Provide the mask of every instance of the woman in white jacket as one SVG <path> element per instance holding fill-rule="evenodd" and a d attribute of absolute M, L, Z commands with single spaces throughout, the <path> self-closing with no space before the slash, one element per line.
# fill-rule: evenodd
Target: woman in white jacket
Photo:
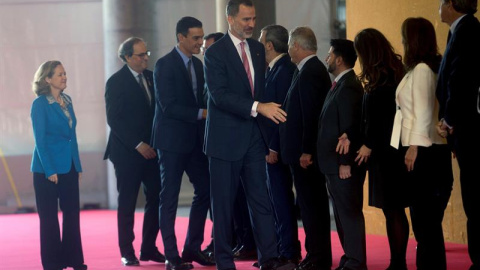
<path fill-rule="evenodd" d="M 429 21 L 423 18 L 407 18 L 402 25 L 402 34 L 404 49 L 404 62 L 407 73 L 398 86 L 396 92 L 396 100 L 397 108 L 391 140 L 391 145 L 405 152 L 405 165 L 408 172 L 408 181 L 411 185 L 414 199 L 410 208 L 412 226 L 417 243 L 417 255 L 416 262 L 418 270 L 427 269 L 435 269 L 442 270 L 446 269 L 446 260 L 442 224 L 444 213 L 452 190 L 453 178 L 450 151 L 445 140 L 436 133 L 435 125 L 438 121 L 438 103 L 435 96 L 437 72 L 442 57 L 438 52 L 434 27 Z"/>

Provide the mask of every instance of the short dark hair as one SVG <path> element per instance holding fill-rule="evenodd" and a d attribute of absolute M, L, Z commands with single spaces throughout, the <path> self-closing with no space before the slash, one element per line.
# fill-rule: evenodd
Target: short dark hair
<path fill-rule="evenodd" d="M 215 43 L 217 41 L 224 36 L 224 33 L 220 32 L 214 32 L 216 33 L 211 33 L 205 36 L 204 35 L 204 40 L 212 39 L 212 37 Z"/>
<path fill-rule="evenodd" d="M 265 42 L 271 42 L 273 46 L 275 51 L 278 53 L 287 53 L 288 51 L 288 30 L 284 27 L 280 25 L 269 25 L 265 27 L 260 30 L 265 33 Z"/>
<path fill-rule="evenodd" d="M 133 47 L 134 47 L 135 44 L 142 42 L 146 43 L 142 38 L 136 37 L 130 37 L 122 43 L 119 47 L 118 52 L 118 56 L 122 61 L 126 63 L 127 61 L 125 56 L 129 56 L 130 57 L 133 55 L 134 51 Z"/>
<path fill-rule="evenodd" d="M 478 4 L 477 0 L 443 0 L 444 4 L 445 3 L 451 2 L 454 9 L 455 10 L 460 13 L 467 14 L 475 14 L 477 11 L 477 4 Z"/>
<path fill-rule="evenodd" d="M 239 8 L 242 4 L 249 7 L 253 7 L 253 2 L 250 0 L 231 0 L 227 3 L 226 10 L 226 15 L 229 16 L 236 16 L 239 12 Z"/>
<path fill-rule="evenodd" d="M 357 55 L 356 54 L 353 42 L 351 40 L 343 39 L 331 39 L 330 44 L 332 48 L 332 52 L 338 57 L 342 57 L 343 61 L 347 67 L 352 68 L 353 68 L 357 59 Z"/>
<path fill-rule="evenodd" d="M 419 17 L 417 18 L 407 18 L 402 24 L 401 30 L 404 48 L 404 63 L 407 71 L 414 69 L 416 65 L 422 62 L 426 63 L 435 73 L 437 73 L 441 62 L 441 56 L 438 50 L 435 31 L 433 24 L 425 18 Z"/>
<path fill-rule="evenodd" d="M 186 16 L 186 17 L 181 18 L 177 23 L 176 28 L 176 32 L 177 42 L 179 41 L 178 39 L 178 35 L 179 33 L 186 37 L 188 34 L 190 28 L 202 28 L 202 22 L 199 20 L 193 17 Z"/>

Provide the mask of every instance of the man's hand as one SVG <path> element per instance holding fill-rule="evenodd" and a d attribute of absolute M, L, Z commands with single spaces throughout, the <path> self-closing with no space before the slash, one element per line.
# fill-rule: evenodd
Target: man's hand
<path fill-rule="evenodd" d="M 154 149 L 149 146 L 149 145 L 145 143 L 141 143 L 139 147 L 136 150 L 146 159 L 152 159 L 156 157 L 156 153 Z"/>
<path fill-rule="evenodd" d="M 360 165 L 364 162 L 366 163 L 367 162 L 369 157 L 370 157 L 371 151 L 371 149 L 364 145 L 362 145 L 360 149 L 357 152 L 358 154 L 355 160 L 356 163 L 357 161 L 359 166 Z"/>
<path fill-rule="evenodd" d="M 448 128 L 446 124 L 445 124 L 443 120 L 441 120 L 437 123 L 436 128 L 436 130 L 439 135 L 443 138 L 446 138 L 448 134 Z"/>
<path fill-rule="evenodd" d="M 342 179 L 347 179 L 351 177 L 351 166 L 349 165 L 340 165 L 339 168 L 339 178 Z"/>
<path fill-rule="evenodd" d="M 274 151 L 272 151 L 270 150 L 268 155 L 266 157 L 266 162 L 270 164 L 274 164 L 278 162 L 278 153 Z"/>
<path fill-rule="evenodd" d="M 346 133 L 343 133 L 338 139 L 337 147 L 336 148 L 336 152 L 340 154 L 348 154 L 349 150 L 350 142 Z"/>
<path fill-rule="evenodd" d="M 202 119 L 206 119 L 207 115 L 207 109 L 203 109 L 202 114 Z"/>
<path fill-rule="evenodd" d="M 276 103 L 271 102 L 269 103 L 258 103 L 257 108 L 257 112 L 270 119 L 277 124 L 279 124 L 279 122 L 285 122 L 286 120 L 286 116 L 287 116 L 286 112 L 281 109 L 281 105 Z"/>
<path fill-rule="evenodd" d="M 312 159 L 312 155 L 310 154 L 303 153 L 300 158 L 300 166 L 305 169 L 307 169 L 307 167 L 313 163 Z"/>

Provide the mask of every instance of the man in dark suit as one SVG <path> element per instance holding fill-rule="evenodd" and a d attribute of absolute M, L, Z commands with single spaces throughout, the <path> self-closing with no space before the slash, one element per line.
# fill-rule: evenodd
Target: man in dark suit
<path fill-rule="evenodd" d="M 159 163 L 162 185 L 160 196 L 160 228 L 165 248 L 166 264 L 166 269 L 185 270 L 193 268 L 190 262 L 194 261 L 202 265 L 214 265 L 213 261 L 201 252 L 206 218 L 210 202 L 208 161 L 202 150 L 204 135 L 206 111 L 203 99 L 204 76 L 202 62 L 192 54 L 199 54 L 203 41 L 204 32 L 200 21 L 192 17 L 183 17 L 178 22 L 176 27 L 177 45 L 172 51 L 157 61 L 154 70 L 154 79 L 156 102 L 156 108 L 153 126 L 152 147 L 158 150 Z M 182 178 L 185 171 L 194 187 L 194 197 L 191 205 L 188 230 L 181 258 L 178 251 L 174 227 Z"/>
<path fill-rule="evenodd" d="M 327 96 L 320 115 L 318 126 L 317 151 L 319 168 L 325 175 L 330 196 L 332 200 L 338 234 L 345 253 L 342 257 L 338 269 L 350 269 L 361 270 L 366 269 L 366 255 L 365 224 L 362 210 L 363 204 L 363 185 L 366 172 L 364 167 L 357 166 L 355 162 L 355 152 L 341 153 L 335 151 L 341 135 L 349 139 L 351 148 L 358 149 L 360 145 L 360 122 L 362 104 L 363 90 L 361 83 L 359 82 L 353 69 L 357 58 L 352 40 L 334 39 L 330 41 L 331 46 L 326 61 L 329 72 L 336 77 Z"/>
<path fill-rule="evenodd" d="M 263 46 L 257 41 L 250 39 L 255 25 L 255 9 L 251 0 L 230 0 L 227 5 L 226 12 L 229 27 L 228 34 L 210 46 L 205 55 L 205 75 L 209 94 L 207 123 L 204 148 L 210 163 L 212 206 L 215 224 L 223 224 L 219 226 L 214 225 L 215 257 L 218 270 L 235 269 L 230 243 L 232 235 L 231 223 L 235 196 L 240 181 L 244 187 L 259 252 L 258 256 L 261 269 L 292 269 L 294 264 L 283 263 L 277 259 L 278 255 L 273 215 L 266 185 L 266 166 L 265 157 L 267 150 L 264 138 L 256 116 L 260 113 L 275 122 L 286 120 L 284 111 L 280 109 L 280 104 L 259 102 L 264 90 L 265 54 Z"/>
<path fill-rule="evenodd" d="M 105 96 L 107 120 L 111 130 L 104 159 L 109 158 L 113 163 L 117 180 L 118 200 L 118 233 L 120 250 L 123 264 L 127 266 L 139 265 L 132 243 L 135 237 L 133 230 L 134 222 L 134 215 L 138 193 L 142 182 L 146 198 L 140 260 L 145 261 L 151 260 L 158 262 L 164 262 L 165 258 L 158 250 L 155 245 L 159 225 L 158 216 L 160 180 L 155 150 L 149 145 L 151 136 L 151 124 L 153 119 L 155 106 L 154 102 L 153 81 L 152 72 L 146 69 L 150 53 L 147 49 L 145 42 L 141 38 L 131 37 L 121 44 L 118 53 L 119 58 L 126 63 L 121 69 L 110 77 L 107 82 Z"/>
<path fill-rule="evenodd" d="M 269 149 L 268 155 L 266 156 L 268 177 L 267 184 L 275 215 L 276 221 L 277 236 L 279 241 L 279 253 L 284 258 L 298 264 L 301 254 L 300 245 L 298 239 L 298 229 L 295 208 L 295 200 L 293 190 L 293 180 L 290 171 L 289 166 L 283 163 L 280 156 L 279 135 L 278 125 L 267 119 L 265 123 L 267 134 L 267 145 Z M 288 54 L 288 31 L 283 26 L 277 25 L 270 25 L 262 28 L 259 40 L 264 46 L 266 61 L 268 64 L 265 81 L 265 91 L 263 99 L 264 102 L 274 102 L 278 104 L 282 104 L 287 94 L 296 66 L 292 63 Z"/>
<path fill-rule="evenodd" d="M 294 179 L 294 183 L 297 193 L 297 201 L 300 207 L 301 215 L 306 236 L 305 245 L 307 255 L 297 268 L 299 270 L 330 269 L 332 261 L 329 202 L 324 176 L 320 172 L 314 159 L 316 158 L 316 146 L 318 117 L 327 93 L 331 84 L 330 78 L 325 67 L 316 56 L 317 44 L 314 32 L 309 27 L 297 27 L 290 32 L 288 44 L 288 51 L 291 59 L 297 66 L 283 106 L 288 116 L 288 121 L 279 125 L 281 159 L 284 163 L 289 165 Z"/>
<path fill-rule="evenodd" d="M 446 137 L 456 156 L 460 170 L 460 179 L 463 205 L 467 218 L 468 249 L 472 264 L 471 269 L 480 269 L 480 219 L 480 197 L 476 188 L 479 177 L 477 168 L 480 163 L 480 140 L 480 114 L 478 110 L 478 97 L 480 86 L 480 50 L 480 23 L 474 16 L 477 10 L 477 0 L 442 0 L 440 8 L 440 16 L 442 21 L 450 26 L 447 45 L 439 70 L 436 95 L 439 102 L 439 117 L 440 121 L 437 128 L 441 136 Z"/>

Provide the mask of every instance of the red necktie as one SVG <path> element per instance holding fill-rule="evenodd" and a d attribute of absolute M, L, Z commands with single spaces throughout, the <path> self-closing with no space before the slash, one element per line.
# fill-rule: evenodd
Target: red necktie
<path fill-rule="evenodd" d="M 248 79 L 250 84 L 252 96 L 254 96 L 254 89 L 253 82 L 250 70 L 250 67 L 247 55 L 244 46 L 245 48 L 245 42 L 241 42 L 240 45 L 241 49 L 242 59 L 243 65 L 247 74 Z"/>
<path fill-rule="evenodd" d="M 331 92 L 335 87 L 337 83 L 335 80 L 332 84 L 331 88 L 330 89 Z"/>

